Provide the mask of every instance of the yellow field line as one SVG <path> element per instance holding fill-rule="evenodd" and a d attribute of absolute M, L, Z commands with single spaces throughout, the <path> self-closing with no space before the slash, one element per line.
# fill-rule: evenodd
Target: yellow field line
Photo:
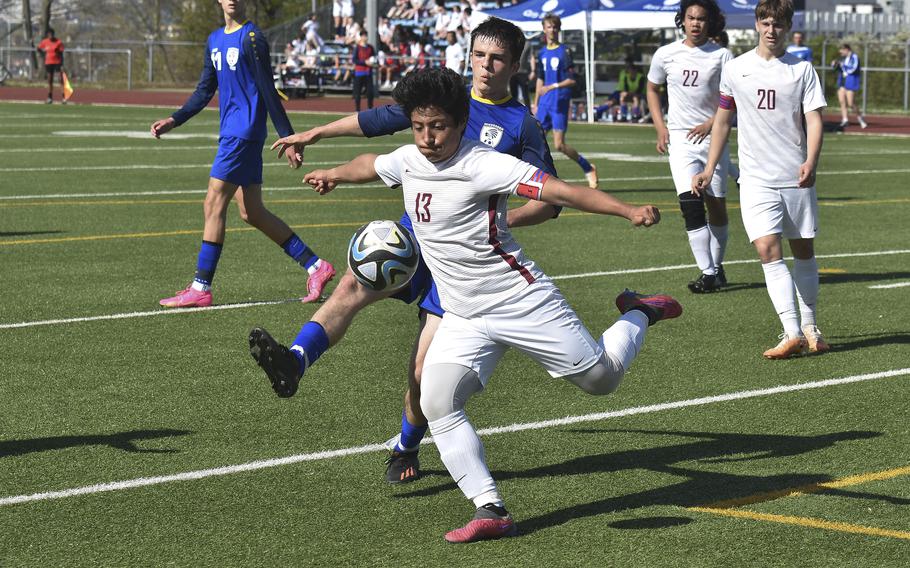
<path fill-rule="evenodd" d="M 787 497 L 821 492 L 827 489 L 835 489 L 874 481 L 883 480 L 910 474 L 910 465 L 900 468 L 855 475 L 836 480 L 787 488 L 776 491 L 761 493 L 737 499 L 719 501 L 703 506 L 712 509 L 726 509 L 769 501 Z"/>
<path fill-rule="evenodd" d="M 755 512 L 746 510 L 726 509 L 716 509 L 709 507 L 689 507 L 688 510 L 724 516 L 757 520 L 829 530 L 857 534 L 861 534 L 910 540 L 910 532 L 836 522 L 807 517 L 786 516 Z"/>

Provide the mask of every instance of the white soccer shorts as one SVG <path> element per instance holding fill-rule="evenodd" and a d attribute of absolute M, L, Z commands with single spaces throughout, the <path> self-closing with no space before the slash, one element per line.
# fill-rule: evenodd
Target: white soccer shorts
<path fill-rule="evenodd" d="M 432 365 L 445 363 L 462 365 L 476 371 L 484 387 L 500 359 L 510 346 L 526 354 L 542 365 L 553 378 L 580 373 L 594 365 L 603 357 L 603 349 L 587 330 L 555 285 L 547 281 L 537 281 L 526 288 L 518 298 L 497 307 L 490 313 L 470 318 L 463 318 L 450 312 L 445 313 L 426 356 L 424 370 Z"/>
<path fill-rule="evenodd" d="M 818 228 L 818 207 L 815 187 L 807 188 L 791 187 L 775 189 L 744 183 L 740 189 L 740 197 L 742 218 L 750 242 L 767 235 L 778 234 L 787 239 L 804 239 L 815 238 Z"/>
<path fill-rule="evenodd" d="M 354 5 L 352 0 L 335 0 L 333 3 L 333 17 L 354 17 Z"/>
<path fill-rule="evenodd" d="M 707 161 L 710 144 L 710 136 L 697 145 L 686 138 L 687 131 L 681 130 L 672 130 L 670 134 L 669 157 L 671 172 L 676 190 L 678 195 L 691 191 L 692 179 L 695 175 L 703 171 Z M 712 179 L 711 186 L 706 193 L 715 197 L 726 198 L 729 157 L 729 146 L 725 147 Z"/>

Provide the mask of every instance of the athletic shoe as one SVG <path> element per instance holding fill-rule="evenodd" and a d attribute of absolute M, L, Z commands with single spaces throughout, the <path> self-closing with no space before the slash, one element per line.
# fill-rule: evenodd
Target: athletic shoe
<path fill-rule="evenodd" d="M 702 272 L 697 279 L 688 283 L 688 287 L 691 292 L 697 294 L 702 294 L 714 292 L 720 289 L 721 286 L 716 275 L 707 275 Z"/>
<path fill-rule="evenodd" d="M 284 398 L 293 396 L 297 391 L 301 374 L 300 365 L 295 355 L 286 347 L 275 341 L 266 330 L 259 328 L 253 328 L 249 335 L 250 354 L 267 375 L 274 390 L 278 396 Z"/>
<path fill-rule="evenodd" d="M 845 119 L 843 119 L 840 123 L 840 127 L 843 128 L 847 127 L 849 124 L 849 120 Z"/>
<path fill-rule="evenodd" d="M 512 518 L 507 512 L 503 516 L 491 509 L 492 505 L 486 505 L 477 509 L 473 519 L 463 527 L 448 532 L 445 536 L 445 540 L 450 543 L 468 543 L 483 540 L 490 540 L 517 535 L 517 527 Z M 505 510 L 497 507 L 497 509 Z"/>
<path fill-rule="evenodd" d="M 785 359 L 804 354 L 807 347 L 807 342 L 805 337 L 801 336 L 791 337 L 786 333 L 782 333 L 779 337 L 780 341 L 778 345 L 770 349 L 766 350 L 763 354 L 764 358 L 776 360 Z"/>
<path fill-rule="evenodd" d="M 386 481 L 391 484 L 407 483 L 417 480 L 420 476 L 420 468 L 418 456 L 418 451 L 402 452 L 393 450 L 385 462 L 387 466 L 386 473 Z"/>
<path fill-rule="evenodd" d="M 724 269 L 722 264 L 717 264 L 716 276 L 717 282 L 719 287 L 726 287 L 728 284 Z"/>
<path fill-rule="evenodd" d="M 45 102 L 45 104 L 52 104 L 53 102 L 52 98 L 50 97 L 48 97 Z"/>
<path fill-rule="evenodd" d="M 211 291 L 201 291 L 193 289 L 191 284 L 184 290 L 177 292 L 175 296 L 163 299 L 159 301 L 160 306 L 171 308 L 200 307 L 207 307 L 212 305 L 212 295 Z"/>
<path fill-rule="evenodd" d="M 858 122 L 862 129 L 866 129 L 868 126 L 868 125 L 862 116 L 859 116 L 858 118 Z"/>
<path fill-rule="evenodd" d="M 648 317 L 649 321 L 649 325 L 653 325 L 659 321 L 679 317 L 682 313 L 682 307 L 675 299 L 667 295 L 649 295 L 639 294 L 626 288 L 622 293 L 617 296 L 615 303 L 620 312 L 624 314 L 633 309 L 638 309 L 644 312 Z"/>
<path fill-rule="evenodd" d="M 595 166 L 591 163 L 591 170 L 585 173 L 585 177 L 588 183 L 588 186 L 593 189 L 598 189 L 598 179 L 597 170 Z"/>
<path fill-rule="evenodd" d="M 807 325 L 802 327 L 802 330 L 805 337 L 809 352 L 814 353 L 824 353 L 830 350 L 830 347 L 824 339 L 819 329 L 814 325 Z"/>
<path fill-rule="evenodd" d="M 313 273 L 309 275 L 307 283 L 308 295 L 302 298 L 302 302 L 306 303 L 318 300 L 322 297 L 324 289 L 330 280 L 334 277 L 336 273 L 333 265 L 324 259 L 321 259 L 319 268 Z"/>

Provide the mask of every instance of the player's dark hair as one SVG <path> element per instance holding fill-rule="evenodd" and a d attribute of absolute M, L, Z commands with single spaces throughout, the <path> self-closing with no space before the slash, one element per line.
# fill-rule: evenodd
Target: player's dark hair
<path fill-rule="evenodd" d="M 55 32 L 54 28 L 50 27 L 48 27 L 46 32 L 45 35 L 50 34 L 51 38 L 55 36 Z"/>
<path fill-rule="evenodd" d="M 792 20 L 794 12 L 793 4 L 791 0 L 760 0 L 755 9 L 755 17 L 757 21 L 768 18 L 772 18 L 779 22 L 786 22 L 787 26 L 792 26 Z"/>
<path fill-rule="evenodd" d="M 675 24 L 679 29 L 683 29 L 684 25 L 685 15 L 689 7 L 698 6 L 704 8 L 707 14 L 707 37 L 714 37 L 724 30 L 726 22 L 725 17 L 715 0 L 682 0 L 678 11 L 675 16 Z"/>
<path fill-rule="evenodd" d="M 561 18 L 557 14 L 553 13 L 548 13 L 544 15 L 541 21 L 541 25 L 547 22 L 550 22 L 555 25 L 561 29 Z"/>
<path fill-rule="evenodd" d="M 443 111 L 450 116 L 457 125 L 466 124 L 469 112 L 469 104 L 468 93 L 461 75 L 447 68 L 428 68 L 407 74 L 398 84 L 392 94 L 395 101 L 402 107 L 409 119 L 415 109 L 435 107 Z"/>
<path fill-rule="evenodd" d="M 842 43 L 840 47 L 841 49 L 845 49 L 849 51 L 852 51 L 850 44 L 846 43 Z"/>
<path fill-rule="evenodd" d="M 482 38 L 490 40 L 510 52 L 512 64 L 519 61 L 526 42 L 525 37 L 521 29 L 509 22 L 495 17 L 491 17 L 474 28 L 471 33 L 471 42 L 472 48 L 477 39 Z"/>

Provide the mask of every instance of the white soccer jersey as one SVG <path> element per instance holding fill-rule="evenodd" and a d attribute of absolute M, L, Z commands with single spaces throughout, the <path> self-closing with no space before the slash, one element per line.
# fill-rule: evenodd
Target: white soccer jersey
<path fill-rule="evenodd" d="M 667 124 L 670 130 L 688 130 L 708 120 L 714 115 L 718 105 L 718 89 L 722 67 L 733 58 L 732 52 L 710 41 L 698 47 L 686 46 L 683 39 L 676 42 L 661 47 L 654 53 L 648 75 L 648 81 L 655 84 L 667 84 L 669 103 L 669 108 Z"/>
<path fill-rule="evenodd" d="M 377 157 L 375 167 L 377 173 L 389 187 L 402 186 L 405 206 L 421 248 L 421 253 L 435 280 L 442 306 L 446 311 L 465 318 L 478 315 L 518 294 L 535 280 L 548 280 L 541 270 L 525 256 L 506 225 L 508 195 L 536 196 L 547 174 L 532 165 L 496 151 L 480 142 L 464 139 L 455 155 L 445 162 L 432 163 L 421 154 L 415 145 L 404 146 L 391 153 Z"/>
<path fill-rule="evenodd" d="M 720 87 L 721 97 L 733 97 L 738 121 L 738 151 L 742 185 L 751 184 L 775 188 L 798 186 L 799 168 L 807 157 L 807 142 L 803 114 L 826 106 L 823 89 L 811 64 L 789 53 L 767 61 L 752 50 L 736 58 L 724 67 Z"/>

